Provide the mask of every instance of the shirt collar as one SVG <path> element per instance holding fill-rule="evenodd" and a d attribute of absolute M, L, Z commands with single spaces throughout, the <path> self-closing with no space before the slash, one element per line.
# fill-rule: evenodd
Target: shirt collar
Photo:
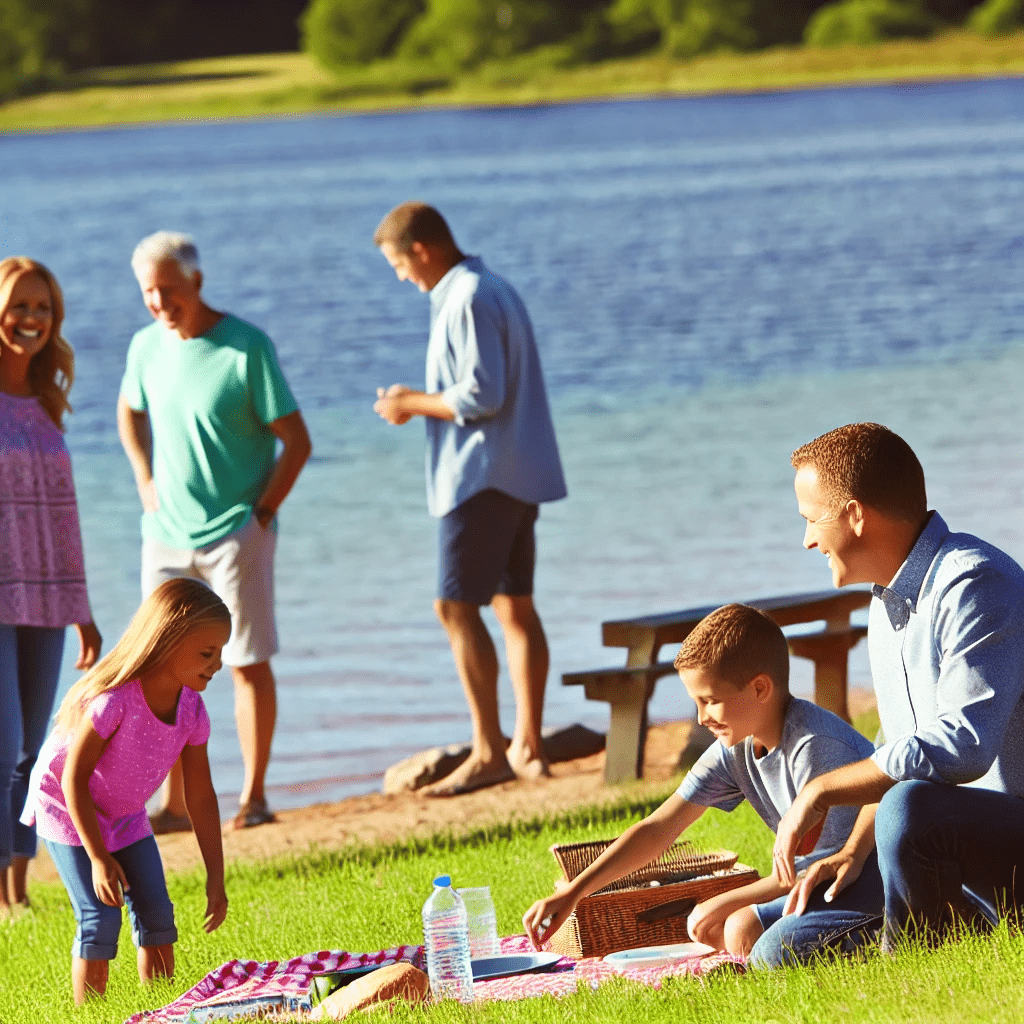
<path fill-rule="evenodd" d="M 438 309 L 443 305 L 454 282 L 465 271 L 479 271 L 480 257 L 470 255 L 461 260 L 449 269 L 430 291 L 430 301 L 433 309 Z"/>
<path fill-rule="evenodd" d="M 947 525 L 938 512 L 931 511 L 928 523 L 888 587 L 877 584 L 872 585 L 872 593 L 881 600 L 889 611 L 894 606 L 904 607 L 910 612 L 916 612 L 918 599 L 928 572 L 941 546 L 950 532 Z"/>

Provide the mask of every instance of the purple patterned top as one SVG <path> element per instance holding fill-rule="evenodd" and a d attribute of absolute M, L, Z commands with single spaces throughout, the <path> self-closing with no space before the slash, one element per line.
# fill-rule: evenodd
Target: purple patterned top
<path fill-rule="evenodd" d="M 153 834 L 144 804 L 157 790 L 186 745 L 204 745 L 210 737 L 210 721 L 200 694 L 186 686 L 181 691 L 173 726 L 158 719 L 147 704 L 140 681 L 133 680 L 92 700 L 86 713 L 97 733 L 110 741 L 96 765 L 89 784 L 104 845 L 110 853 Z M 55 728 L 45 742 L 34 769 L 21 821 L 28 826 L 35 824 L 39 837 L 71 846 L 83 845 L 67 809 L 61 783 L 72 734 Z"/>
<path fill-rule="evenodd" d="M 58 627 L 92 620 L 87 596 L 84 561 L 70 457 L 61 433 L 35 397 L 16 397 L 0 392 L 0 624 Z"/>

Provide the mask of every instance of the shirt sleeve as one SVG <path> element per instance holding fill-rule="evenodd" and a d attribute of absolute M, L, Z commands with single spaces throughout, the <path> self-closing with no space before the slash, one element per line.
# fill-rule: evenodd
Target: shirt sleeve
<path fill-rule="evenodd" d="M 124 693 L 119 688 L 96 697 L 88 706 L 87 715 L 97 733 L 104 739 L 109 739 L 120 725 L 123 720 L 125 712 L 125 706 Z"/>
<path fill-rule="evenodd" d="M 186 745 L 200 746 L 208 742 L 211 732 L 211 725 L 208 713 L 202 698 L 198 697 L 195 711 L 193 727 L 186 741 Z"/>
<path fill-rule="evenodd" d="M 253 341 L 248 352 L 247 367 L 248 384 L 252 402 L 260 422 L 268 424 L 297 410 L 298 406 L 280 367 L 275 349 L 269 337 L 261 331 L 253 329 Z"/>
<path fill-rule="evenodd" d="M 716 741 L 701 756 L 684 778 L 677 790 L 677 794 L 686 801 L 706 807 L 714 807 L 727 811 L 734 810 L 745 798 L 729 769 L 729 754 L 720 742 Z"/>
<path fill-rule="evenodd" d="M 120 395 L 127 403 L 130 408 L 139 412 L 146 411 L 147 405 L 141 374 L 141 365 L 140 350 L 142 346 L 140 335 L 136 334 L 130 343 L 126 359 L 126 365 L 120 388 Z"/>
<path fill-rule="evenodd" d="M 495 415 L 504 404 L 506 388 L 506 353 L 504 321 L 497 304 L 478 294 L 462 308 L 449 325 L 449 336 L 456 362 L 456 383 L 442 391 L 442 400 L 452 409 L 457 424 L 464 427 L 467 422 Z"/>
<path fill-rule="evenodd" d="M 957 785 L 978 780 L 989 770 L 1003 744 L 1007 726 L 1024 690 L 1024 599 L 1005 576 L 985 566 L 972 568 L 953 581 L 934 605 L 932 633 L 939 648 L 939 673 L 936 685 L 936 718 L 932 723 L 919 727 L 914 734 L 884 743 L 871 757 L 884 773 L 895 780 L 927 780 Z"/>
<path fill-rule="evenodd" d="M 839 738 L 825 734 L 813 734 L 805 738 L 793 753 L 790 764 L 795 790 L 798 794 L 812 779 L 847 765 L 867 759 L 871 753 L 870 741 L 865 740 L 863 751 Z"/>

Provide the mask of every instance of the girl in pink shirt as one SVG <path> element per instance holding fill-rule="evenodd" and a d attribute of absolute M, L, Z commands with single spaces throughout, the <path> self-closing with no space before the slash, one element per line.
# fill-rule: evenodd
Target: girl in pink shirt
<path fill-rule="evenodd" d="M 227 911 L 218 802 L 211 779 L 206 747 L 211 725 L 200 694 L 221 666 L 221 650 L 231 632 L 230 614 L 220 599 L 200 581 L 182 578 L 166 580 L 146 599 L 116 647 L 69 691 L 58 712 L 56 725 L 39 756 L 23 818 L 26 824 L 34 822 L 68 891 L 78 926 L 72 952 L 72 981 L 76 1004 L 106 991 L 109 961 L 116 956 L 122 904 L 128 903 L 141 980 L 173 975 L 176 932 L 159 853 L 144 806 L 180 755 L 184 770 L 186 803 L 207 871 L 205 930 L 211 932 L 223 922 Z"/>

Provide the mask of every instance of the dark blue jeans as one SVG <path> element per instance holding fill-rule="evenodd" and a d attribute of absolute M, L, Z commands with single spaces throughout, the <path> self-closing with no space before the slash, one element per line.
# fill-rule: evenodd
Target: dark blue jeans
<path fill-rule="evenodd" d="M 831 885 L 832 879 L 816 887 L 802 916 L 781 916 L 786 897 L 758 907 L 757 913 L 765 931 L 755 944 L 749 958 L 750 965 L 756 967 L 792 966 L 809 960 L 822 953 L 848 953 L 873 940 L 882 924 L 883 890 L 876 857 L 873 852 L 867 860 L 858 878 L 830 903 L 824 902 L 824 894 Z"/>
<path fill-rule="evenodd" d="M 875 831 L 879 864 L 885 888 L 885 943 L 890 946 L 908 929 L 927 935 L 942 935 L 956 916 L 997 921 L 997 914 L 1024 908 L 1024 800 L 1007 794 L 963 786 L 952 786 L 923 781 L 898 782 L 882 799 L 876 816 Z"/>
<path fill-rule="evenodd" d="M 30 858 L 35 855 L 37 846 L 35 830 L 21 824 L 18 820 L 24 807 L 30 774 L 47 732 L 59 678 L 64 645 L 65 627 L 57 628 L 0 624 L 0 870 L 9 865 L 12 854 Z"/>

